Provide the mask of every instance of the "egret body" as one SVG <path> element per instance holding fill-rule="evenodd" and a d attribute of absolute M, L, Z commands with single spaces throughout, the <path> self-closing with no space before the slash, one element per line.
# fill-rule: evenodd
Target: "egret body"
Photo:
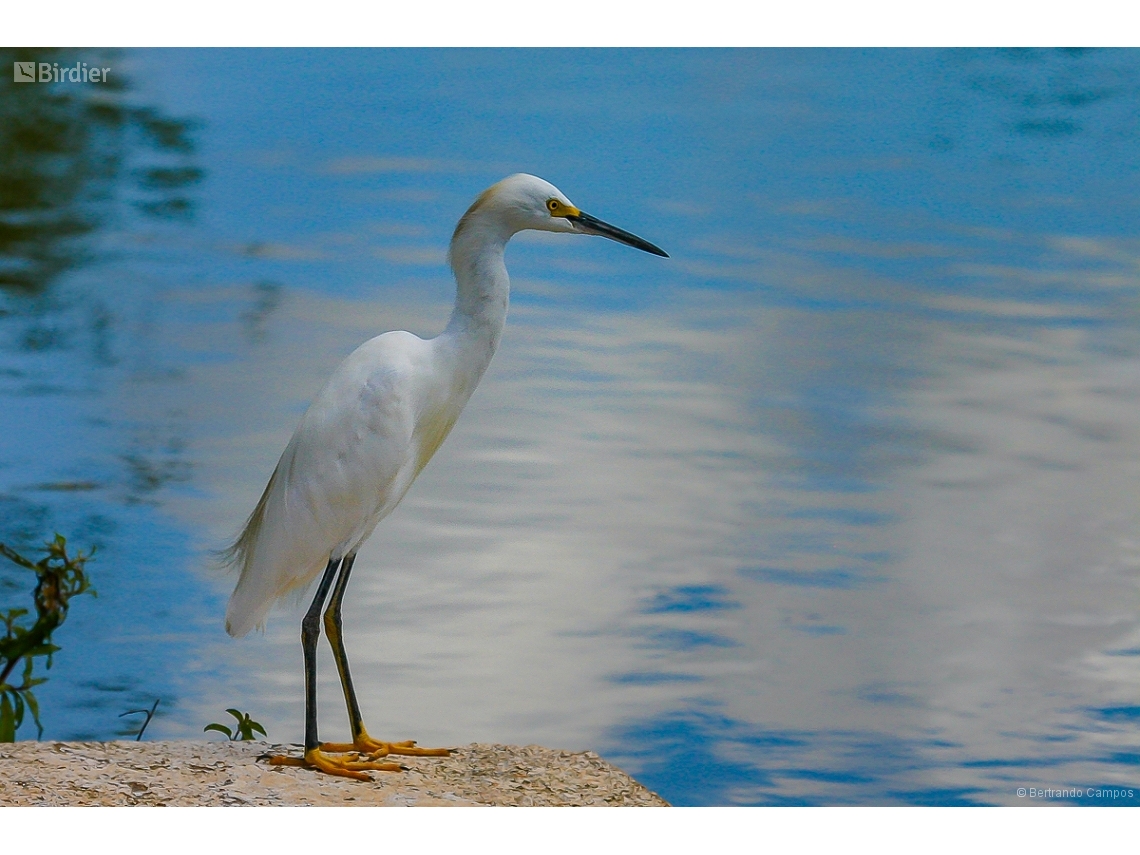
<path fill-rule="evenodd" d="M 227 554 L 241 574 L 226 611 L 226 629 L 237 637 L 264 623 L 274 602 L 320 577 L 317 593 L 301 625 L 306 681 L 305 758 L 276 758 L 278 762 L 311 766 L 336 775 L 367 779 L 366 770 L 395 770 L 400 765 L 377 760 L 388 754 L 443 756 L 448 749 L 421 749 L 412 742 L 390 743 L 372 739 L 364 728 L 341 635 L 341 605 L 357 551 L 379 523 L 398 503 L 449 433 L 491 361 L 501 337 L 509 303 L 509 278 L 504 262 L 505 245 L 514 234 L 525 229 L 604 236 L 666 258 L 658 247 L 580 211 L 554 186 L 535 176 L 517 173 L 482 192 L 459 221 L 451 240 L 449 257 L 457 286 L 455 307 L 445 331 L 428 341 L 404 331 L 387 332 L 364 343 L 340 364 L 301 419 L 253 513 Z M 316 716 L 316 647 L 325 600 L 324 622 L 342 682 L 353 740 L 351 744 L 319 743 Z"/>

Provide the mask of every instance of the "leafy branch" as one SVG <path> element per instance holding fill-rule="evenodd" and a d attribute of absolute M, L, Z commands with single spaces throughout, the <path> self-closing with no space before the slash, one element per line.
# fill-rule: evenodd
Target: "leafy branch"
<path fill-rule="evenodd" d="M 255 739 L 254 730 L 264 736 L 268 735 L 260 723 L 253 721 L 248 713 L 244 713 L 234 708 L 230 708 L 225 711 L 238 720 L 235 729 L 219 723 L 212 723 L 204 727 L 204 732 L 214 731 L 222 733 L 228 737 L 230 741 L 251 741 Z"/>
<path fill-rule="evenodd" d="M 85 593 L 95 594 L 88 581 L 84 568 L 92 553 L 77 553 L 73 558 L 67 555 L 65 537 L 56 534 L 54 540 L 46 544 L 45 557 L 34 563 L 0 542 L 0 554 L 19 566 L 34 572 L 38 578 L 33 594 L 36 616 L 35 623 L 28 627 L 23 619 L 30 614 L 27 608 L 15 608 L 0 612 L 4 635 L 0 640 L 0 742 L 15 742 L 15 733 L 23 722 L 26 711 L 30 711 L 37 728 L 37 738 L 42 735 L 43 729 L 39 714 L 39 706 L 31 689 L 47 681 L 47 677 L 33 677 L 35 657 L 46 657 L 45 667 L 50 669 L 53 654 L 61 648 L 51 643 L 52 634 L 67 618 L 70 598 Z M 24 663 L 19 684 L 15 686 L 7 681 L 22 659 Z"/>

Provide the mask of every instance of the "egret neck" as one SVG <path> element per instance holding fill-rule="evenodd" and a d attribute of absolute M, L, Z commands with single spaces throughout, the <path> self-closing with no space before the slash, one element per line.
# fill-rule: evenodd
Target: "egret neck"
<path fill-rule="evenodd" d="M 455 307 L 446 328 L 435 341 L 438 357 L 444 361 L 464 404 L 485 372 L 498 346 L 505 323 L 509 301 L 509 278 L 504 259 L 505 245 L 517 230 L 487 209 L 480 197 L 460 221 L 452 238 L 449 256 L 457 287 Z"/>

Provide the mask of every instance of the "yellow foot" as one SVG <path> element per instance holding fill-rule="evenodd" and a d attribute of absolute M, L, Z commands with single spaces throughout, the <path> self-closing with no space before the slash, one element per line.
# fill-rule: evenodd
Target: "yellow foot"
<path fill-rule="evenodd" d="M 404 767 L 397 763 L 388 763 L 374 762 L 374 759 L 361 760 L 356 752 L 343 756 L 329 756 L 326 746 L 306 752 L 303 758 L 284 756 L 272 756 L 269 760 L 270 765 L 297 766 L 311 768 L 336 776 L 346 777 L 363 781 L 371 781 L 367 771 L 401 771 Z"/>
<path fill-rule="evenodd" d="M 443 757 L 450 756 L 452 750 L 444 748 L 419 748 L 413 740 L 398 742 L 386 742 L 373 739 L 363 730 L 351 743 L 321 743 L 321 751 L 337 753 L 344 752 L 357 752 L 373 759 L 390 755 L 415 756 L 428 756 Z"/>

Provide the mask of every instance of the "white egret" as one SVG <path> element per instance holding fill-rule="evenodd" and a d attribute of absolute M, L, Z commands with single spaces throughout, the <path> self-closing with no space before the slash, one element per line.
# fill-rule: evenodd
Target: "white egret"
<path fill-rule="evenodd" d="M 451 240 L 449 258 L 457 285 L 455 307 L 445 331 L 428 341 L 404 331 L 387 332 L 364 343 L 339 365 L 300 421 L 256 507 L 227 555 L 242 572 L 227 608 L 226 629 L 237 637 L 264 623 L 272 604 L 321 576 L 316 594 L 303 620 L 301 635 L 306 676 L 304 758 L 274 758 L 277 763 L 308 766 L 336 775 L 368 780 L 366 770 L 396 770 L 399 764 L 376 762 L 384 755 L 447 756 L 449 749 L 421 749 L 412 742 L 389 743 L 372 739 L 366 732 L 353 688 L 341 632 L 341 605 L 357 551 L 384 517 L 393 510 L 450 431 L 489 364 L 501 338 L 508 307 L 509 280 L 504 261 L 505 245 L 514 234 L 525 229 L 604 236 L 662 257 L 668 254 L 646 241 L 580 211 L 554 185 L 532 175 L 514 174 L 484 191 L 460 219 Z M 316 700 L 316 647 L 320 632 L 320 613 L 331 587 L 332 593 L 323 619 L 342 683 L 353 741 L 350 745 L 318 742 Z"/>

